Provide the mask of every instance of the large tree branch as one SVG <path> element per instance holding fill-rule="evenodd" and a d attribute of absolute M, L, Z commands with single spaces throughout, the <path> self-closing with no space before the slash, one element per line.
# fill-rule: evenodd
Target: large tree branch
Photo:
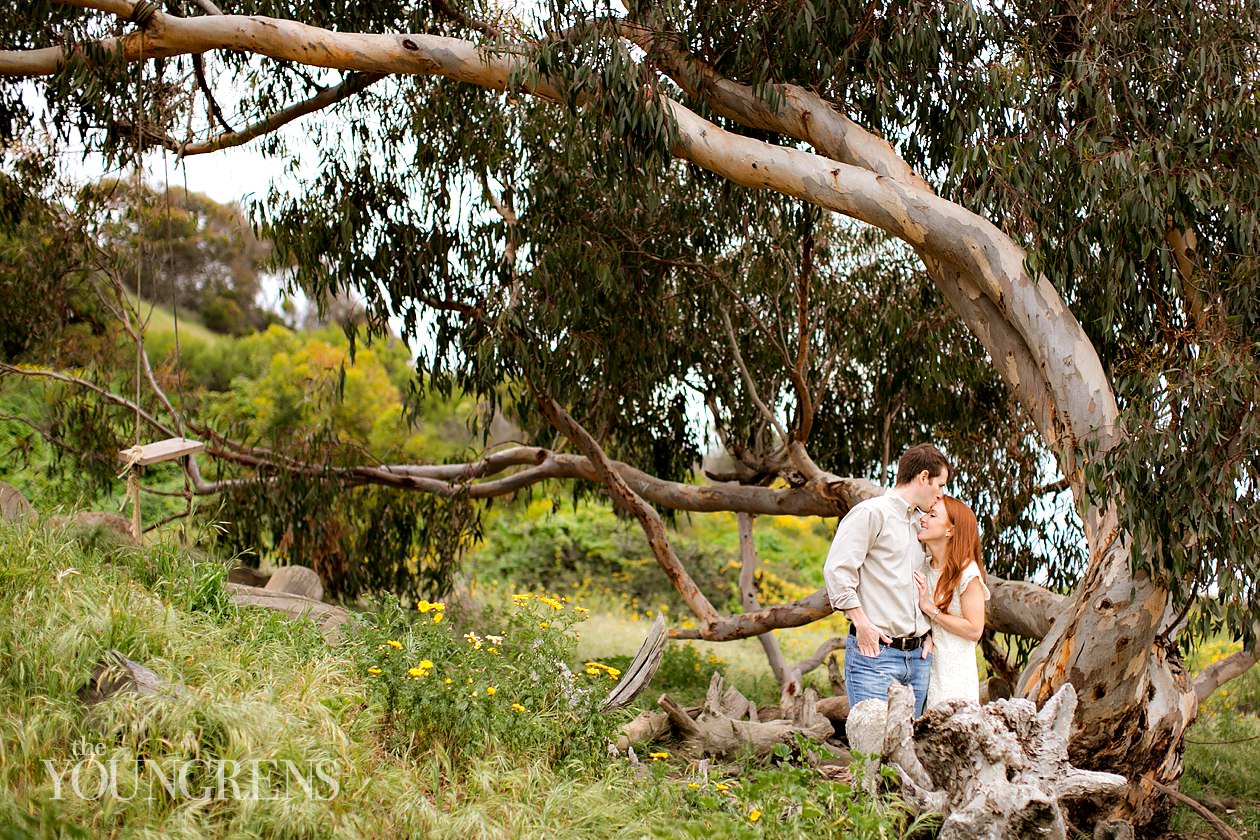
<path fill-rule="evenodd" d="M 0 361 L 0 373 L 22 376 L 32 378 L 44 378 L 75 386 L 94 393 L 108 402 L 133 412 L 143 420 L 169 437 L 178 437 L 176 431 L 162 423 L 135 403 L 109 391 L 85 379 L 56 371 L 25 366 L 15 366 Z"/>
<path fill-rule="evenodd" d="M 1113 440 L 1118 412 L 1110 386 L 1091 342 L 1048 281 L 1025 272 L 1023 249 L 987 220 L 936 195 L 885 150 L 887 144 L 838 116 L 825 100 L 784 88 L 804 104 L 771 109 L 758 97 L 747 100 L 771 130 L 817 138 L 817 148 L 863 163 L 859 166 L 729 133 L 663 96 L 660 102 L 675 119 L 678 131 L 673 154 L 744 186 L 776 190 L 876 226 L 905 241 L 930 260 L 929 269 L 954 303 L 974 291 L 988 300 L 998 323 L 980 323 L 985 311 L 959 310 L 973 330 L 993 333 L 1006 329 L 1022 340 L 1007 348 L 996 342 L 986 343 L 1004 376 L 1026 404 L 1051 403 L 1051 419 L 1040 418 L 1047 440 L 1093 438 L 1105 446 Z M 103 45 L 120 48 L 127 60 L 149 59 L 221 49 L 235 49 L 309 65 L 367 72 L 438 75 L 501 91 L 516 77 L 527 92 L 560 100 L 562 90 L 545 78 L 531 79 L 522 58 L 484 51 L 469 41 L 430 35 L 383 35 L 334 32 L 291 21 L 259 17 L 217 16 L 184 19 L 158 13 L 145 30 Z M 65 47 L 23 52 L 0 52 L 0 74 L 31 76 L 56 72 L 68 57 Z M 77 0 L 71 4 L 129 15 L 133 4 L 124 0 Z M 1015 364 L 1038 377 L 1013 380 L 1003 361 L 1005 354 L 1026 352 L 1031 358 Z M 948 268 L 956 271 L 971 287 L 949 282 Z"/>
<path fill-rule="evenodd" d="M 1252 647 L 1237 652 L 1206 667 L 1193 682 L 1193 689 L 1200 704 L 1227 682 L 1245 673 L 1255 665 L 1258 657 L 1254 641 Z M 1253 625 L 1253 635 L 1260 638 L 1260 624 Z"/>
<path fill-rule="evenodd" d="M 228 463 L 337 480 L 349 487 L 375 485 L 428 492 L 447 497 L 464 495 L 476 500 L 504 496 L 548 480 L 602 481 L 590 458 L 534 447 L 511 447 L 468 463 L 428 465 L 404 464 L 333 467 L 325 463 L 308 462 L 263 448 L 249 447 L 223 437 L 205 426 L 193 426 L 193 432 L 208 441 L 206 454 Z M 661 479 L 620 461 L 610 460 L 613 470 L 645 500 L 665 508 L 695 512 L 742 511 L 756 515 L 841 516 L 862 499 L 879 492 L 879 488 L 862 479 L 833 477 L 824 487 L 774 488 L 726 483 L 698 485 Z M 156 430 L 171 438 L 179 434 L 134 402 L 85 379 L 49 369 L 15 366 L 0 362 L 0 373 L 52 380 L 87 390 L 112 404 L 137 415 Z M 242 485 L 239 480 L 211 483 L 202 480 L 194 460 L 190 469 L 196 493 L 203 495 Z M 520 465 L 526 469 L 492 481 L 476 482 Z"/>
<path fill-rule="evenodd" d="M 1078 376 L 1090 387 L 1088 396 L 1065 399 L 1051 368 L 1042 366 L 1047 357 L 1037 340 L 1036 308 L 1046 301 L 1056 321 L 1063 304 L 1043 277 L 1033 282 L 1020 271 L 1006 276 L 1034 292 L 1028 302 L 1032 304 L 1031 333 L 1001 307 L 1022 302 L 1004 299 L 1001 291 L 969 277 L 965 265 L 942 262 L 937 251 L 916 245 L 935 284 L 984 345 L 1011 389 L 1063 460 L 1064 473 L 1075 474 L 1073 439 L 1057 445 L 1072 430 L 1081 437 L 1100 432 L 1105 444 L 1114 430 L 1116 413 L 1113 396 L 1094 353 L 1077 322 L 1060 324 L 1070 346 L 1089 345 L 1088 356 L 1080 359 L 1069 387 L 1076 388 Z M 676 81 L 689 95 L 704 102 L 716 112 L 746 127 L 785 134 L 811 144 L 820 154 L 900 182 L 917 191 L 932 193 L 931 188 L 896 154 L 888 142 L 857 125 L 812 91 L 793 85 L 776 85 L 768 96 L 718 75 L 713 69 L 642 27 L 626 26 L 626 35 L 649 51 L 649 59 Z M 1022 250 L 1002 234 L 986 231 L 983 240 L 1014 248 L 1022 264 Z M 1054 404 L 1047 404 L 1047 390 L 1054 396 Z M 984 247 L 983 241 L 967 244 Z"/>
<path fill-rule="evenodd" d="M 1029 582 L 999 578 L 989 575 L 986 581 L 992 595 L 985 617 L 986 627 L 996 632 L 1040 640 L 1047 635 L 1055 618 L 1068 604 L 1068 597 Z"/>
<path fill-rule="evenodd" d="M 1031 583 L 988 577 L 988 583 L 993 595 L 986 619 L 986 625 L 996 632 L 1041 639 L 1048 630 L 1054 617 L 1068 602 L 1067 598 Z M 720 616 L 712 628 L 670 629 L 671 637 L 717 641 L 726 641 L 757 636 L 770 630 L 800 626 L 811 623 L 833 613 L 825 587 L 804 598 L 788 603 L 766 607 L 732 616 Z M 816 655 L 824 658 L 828 652 L 820 649 Z"/>

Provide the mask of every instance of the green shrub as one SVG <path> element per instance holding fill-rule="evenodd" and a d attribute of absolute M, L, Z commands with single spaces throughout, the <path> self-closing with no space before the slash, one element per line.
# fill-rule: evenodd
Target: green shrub
<path fill-rule="evenodd" d="M 591 758 L 604 753 L 612 723 L 597 709 L 619 671 L 599 664 L 570 667 L 576 645 L 569 630 L 581 617 L 557 598 L 518 596 L 511 607 L 497 613 L 489 610 L 474 618 L 461 616 L 460 626 L 473 628 L 462 634 L 445 618 L 445 606 L 421 600 L 417 611 L 405 611 L 393 604 L 384 604 L 366 619 L 366 626 L 357 639 L 357 658 L 372 696 L 383 706 L 387 747 L 408 754 L 438 748 L 458 760 L 492 751 L 518 758 L 541 758 L 553 764 L 568 758 Z"/>
<path fill-rule="evenodd" d="M 660 569 L 638 524 L 618 517 L 609 506 L 583 502 L 575 508 L 553 510 L 550 502 L 536 502 L 524 511 L 512 511 L 494 520 L 493 526 L 485 529 L 485 543 L 469 561 L 480 577 L 512 583 L 518 588 L 570 592 L 576 599 L 606 604 L 621 602 L 631 610 L 665 607 L 667 611 L 685 610 L 685 605 Z M 720 608 L 733 606 L 737 598 L 738 565 L 730 566 L 735 558 L 727 549 L 691 539 L 676 530 L 670 533 L 671 546 L 703 592 Z"/>

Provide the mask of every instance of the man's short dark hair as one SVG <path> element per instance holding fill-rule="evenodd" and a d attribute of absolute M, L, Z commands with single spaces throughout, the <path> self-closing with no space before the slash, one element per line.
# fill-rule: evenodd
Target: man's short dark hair
<path fill-rule="evenodd" d="M 899 461 L 896 482 L 899 485 L 907 484 L 923 471 L 927 470 L 930 477 L 935 478 L 944 468 L 947 472 L 951 469 L 949 463 L 944 455 L 933 444 L 924 443 L 910 447 L 904 452 Z"/>

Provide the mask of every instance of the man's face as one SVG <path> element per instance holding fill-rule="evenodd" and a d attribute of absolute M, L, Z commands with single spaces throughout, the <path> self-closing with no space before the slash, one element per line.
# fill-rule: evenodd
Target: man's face
<path fill-rule="evenodd" d="M 914 501 L 917 507 L 923 511 L 928 511 L 942 499 L 944 493 L 944 489 L 949 477 L 947 468 L 943 468 L 936 476 L 930 476 L 927 470 L 922 471 L 915 480 L 915 487 L 916 497 Z"/>

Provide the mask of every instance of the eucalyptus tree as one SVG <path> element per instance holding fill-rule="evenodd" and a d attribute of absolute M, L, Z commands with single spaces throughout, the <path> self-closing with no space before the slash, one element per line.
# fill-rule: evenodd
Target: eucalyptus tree
<path fill-rule="evenodd" d="M 410 333 L 431 332 L 419 362 L 430 384 L 519 397 L 528 430 L 556 429 L 581 455 L 523 446 L 463 466 L 353 467 L 346 477 L 474 498 L 521 488 L 542 477 L 593 478 L 642 522 L 659 560 L 697 613 L 702 638 L 732 638 L 825 615 L 823 597 L 742 616 L 719 616 L 671 554 L 656 508 L 841 513 L 865 487 L 817 465 L 870 474 L 902 440 L 950 427 L 976 494 L 995 501 L 996 523 L 1018 523 L 1037 484 L 1037 449 L 1050 453 L 1079 515 L 1086 553 L 1051 552 L 1025 535 L 1022 556 L 1040 551 L 1052 580 L 1073 579 L 1069 596 L 1041 595 L 1044 616 L 1017 615 L 1040 640 L 1018 685 L 1022 695 L 1042 701 L 1069 680 L 1083 697 L 1072 748 L 1077 764 L 1125 773 L 1133 784 L 1117 812 L 1149 825 L 1161 815 L 1142 776 L 1166 783 L 1180 776 L 1183 734 L 1203 693 L 1254 662 L 1260 449 L 1256 198 L 1260 160 L 1256 87 L 1260 12 L 1254 3 L 1065 4 L 933 2 L 636 3 L 624 8 L 556 1 L 512 15 L 493 4 L 378 2 L 333 5 L 289 0 L 164 6 L 147 0 L 72 0 L 29 3 L 6 18 L 0 72 L 7 77 L 0 124 L 14 132 L 32 119 L 22 92 L 36 79 L 58 131 L 78 131 L 118 156 L 146 146 L 194 155 L 252 141 L 266 154 L 288 153 L 276 129 L 306 113 L 332 108 L 309 129 L 318 146 L 319 171 L 296 193 L 273 192 L 258 210 L 279 251 L 315 289 L 362 291 L 374 326 L 398 317 Z M 920 319 L 885 285 L 873 299 L 832 292 L 873 262 L 854 257 L 848 226 L 835 213 L 899 240 L 970 337 Z M 732 456 L 731 483 L 678 483 L 698 453 L 687 431 L 686 392 L 702 394 Z M 1247 650 L 1191 685 L 1175 651 L 1186 628 L 1242 637 Z M 898 260 L 898 249 L 876 240 L 878 256 Z M 989 375 L 964 367 L 980 357 L 982 347 Z M 994 477 L 1011 464 L 1013 489 Z"/>

